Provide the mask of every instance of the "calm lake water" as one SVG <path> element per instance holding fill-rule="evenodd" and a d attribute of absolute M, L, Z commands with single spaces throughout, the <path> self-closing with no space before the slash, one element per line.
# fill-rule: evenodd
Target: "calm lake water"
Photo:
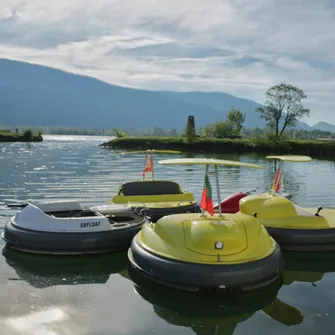
<path fill-rule="evenodd" d="M 312 260 L 297 259 L 291 254 L 286 255 L 287 263 L 282 279 L 270 287 L 248 294 L 213 296 L 201 296 L 187 295 L 163 289 L 144 281 L 128 268 L 126 253 L 100 256 L 66 259 L 38 257 L 7 251 L 1 239 L 0 272 L 0 333 L 8 335 L 70 335 L 169 334 L 204 334 L 208 335 L 253 334 L 333 334 L 335 305 L 335 255 L 323 255 Z M 144 155 L 120 156 L 120 152 L 97 147 L 108 138 L 79 136 L 45 136 L 44 143 L 0 143 L 0 231 L 16 210 L 6 208 L 5 204 L 30 199 L 77 199 L 86 204 L 95 204 L 109 201 L 122 182 L 140 179 L 144 161 Z M 305 206 L 335 207 L 335 162 L 314 160 L 305 164 L 289 163 L 285 166 L 285 190 L 293 194 L 295 203 Z M 274 172 L 274 163 L 256 155 L 221 155 L 215 157 L 256 163 L 264 166 L 264 170 L 252 170 L 244 168 L 221 168 L 220 180 L 222 197 L 237 191 L 248 191 L 258 187 L 261 192 L 270 187 Z M 168 167 L 155 164 L 156 178 L 173 179 L 200 198 L 203 184 L 203 167 Z M 172 156 L 155 156 L 155 161 Z M 212 181 L 214 198 L 215 189 Z"/>

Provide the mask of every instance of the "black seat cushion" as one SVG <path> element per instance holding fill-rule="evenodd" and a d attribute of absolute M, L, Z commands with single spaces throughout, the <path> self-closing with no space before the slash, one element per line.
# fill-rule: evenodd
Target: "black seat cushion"
<path fill-rule="evenodd" d="M 155 195 L 170 194 L 181 194 L 179 186 L 177 183 L 170 181 L 139 181 L 135 182 L 131 182 L 123 184 L 122 187 L 123 195 L 126 196 Z"/>

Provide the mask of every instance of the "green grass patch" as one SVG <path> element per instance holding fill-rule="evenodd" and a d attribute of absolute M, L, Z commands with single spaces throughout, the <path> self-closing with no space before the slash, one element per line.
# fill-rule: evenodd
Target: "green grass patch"
<path fill-rule="evenodd" d="M 4 132 L 0 131 L 0 142 L 39 142 L 43 141 L 43 138 L 41 133 L 39 132 L 35 133 L 29 129 L 27 129 L 20 133 L 17 133 L 5 131 Z"/>

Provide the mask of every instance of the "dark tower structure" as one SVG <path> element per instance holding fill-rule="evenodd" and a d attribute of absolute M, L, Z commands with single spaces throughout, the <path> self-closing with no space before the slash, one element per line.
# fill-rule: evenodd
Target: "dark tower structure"
<path fill-rule="evenodd" d="M 187 134 L 189 134 L 189 136 L 196 136 L 195 127 L 195 125 L 194 116 L 188 116 L 187 129 Z"/>

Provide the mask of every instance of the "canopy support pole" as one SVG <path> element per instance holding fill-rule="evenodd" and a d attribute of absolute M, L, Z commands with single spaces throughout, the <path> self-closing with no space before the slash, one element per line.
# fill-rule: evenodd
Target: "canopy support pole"
<path fill-rule="evenodd" d="M 282 161 L 281 164 L 281 179 L 280 179 L 282 183 L 282 187 L 283 187 L 284 181 L 284 161 Z"/>
<path fill-rule="evenodd" d="M 215 173 L 216 185 L 218 201 L 219 207 L 218 205 L 219 209 L 219 216 L 222 216 L 222 211 L 220 203 L 220 198 L 221 200 L 220 193 L 219 178 L 218 171 L 218 167 L 219 166 L 215 165 Z"/>

